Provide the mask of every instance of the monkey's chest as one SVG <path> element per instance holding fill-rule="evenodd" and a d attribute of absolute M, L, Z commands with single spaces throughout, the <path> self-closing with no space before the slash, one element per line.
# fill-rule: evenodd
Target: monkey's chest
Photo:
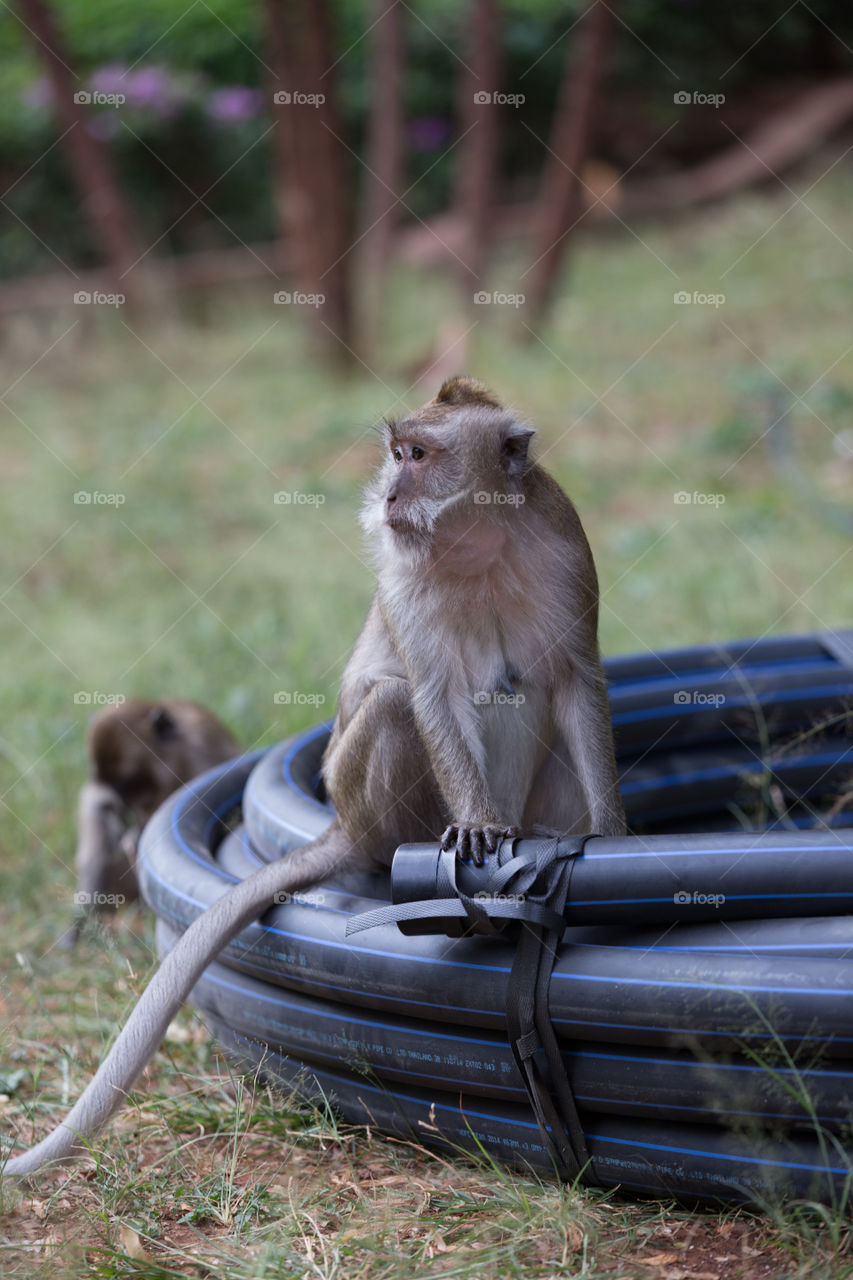
<path fill-rule="evenodd" d="M 511 684 L 512 692 L 508 692 L 503 681 L 491 694 L 490 699 L 479 706 L 480 738 L 485 776 L 489 792 L 504 820 L 511 825 L 520 824 L 534 778 L 546 753 L 551 734 L 547 703 L 542 690 L 531 684 L 526 689 L 524 680 L 517 680 Z"/>
<path fill-rule="evenodd" d="M 497 642 L 480 651 L 473 695 L 477 716 L 483 767 L 490 794 L 508 823 L 519 824 L 536 773 L 546 753 L 552 734 L 547 691 L 542 682 L 537 682 L 533 669 L 524 663 L 524 654 L 508 656 L 503 645 Z"/>

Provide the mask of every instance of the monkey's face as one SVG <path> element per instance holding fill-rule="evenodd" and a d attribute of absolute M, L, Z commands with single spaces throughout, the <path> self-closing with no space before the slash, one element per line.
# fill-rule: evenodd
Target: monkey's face
<path fill-rule="evenodd" d="M 492 563 L 508 532 L 506 526 L 509 507 L 521 491 L 531 433 L 480 384 L 464 377 L 446 382 L 435 399 L 400 421 L 386 422 L 383 434 L 384 461 L 367 494 L 361 524 L 379 539 L 382 557 L 404 552 L 409 563 L 440 562 L 444 568 L 466 573 L 478 572 Z M 464 568 L 454 564 L 454 560 L 464 561 Z"/>
<path fill-rule="evenodd" d="M 417 414 L 403 421 L 386 424 L 383 431 L 383 461 L 366 492 L 361 517 L 363 527 L 377 539 L 382 554 L 407 551 L 416 555 L 427 552 L 437 522 L 448 502 L 453 501 L 464 478 L 458 457 L 436 429 L 436 425 L 415 421 Z"/>
<path fill-rule="evenodd" d="M 163 706 L 135 699 L 123 707 L 109 708 L 94 718 L 89 730 L 89 750 L 93 776 L 113 789 L 137 822 L 144 824 L 167 796 L 184 780 L 181 744 L 173 718 Z"/>
<path fill-rule="evenodd" d="M 174 787 L 168 780 L 159 777 L 158 762 L 140 758 L 134 753 L 127 753 L 105 763 L 98 770 L 98 777 L 119 795 L 125 806 L 139 823 L 145 823 Z"/>
<path fill-rule="evenodd" d="M 371 529 L 383 524 L 399 541 L 430 541 L 445 523 L 477 520 L 494 521 L 501 496 L 517 486 L 523 468 L 516 465 L 516 454 L 522 450 L 525 462 L 528 431 L 519 431 L 518 425 L 504 413 L 478 409 L 445 413 L 445 422 L 425 425 L 418 414 L 388 426 L 385 436 L 386 459 L 370 493 L 365 523 Z"/>
<path fill-rule="evenodd" d="M 465 486 L 464 468 L 458 451 L 451 449 L 438 432 L 426 430 L 415 421 L 408 420 L 392 427 L 387 438 L 388 459 L 385 467 L 384 522 L 393 533 L 406 537 L 422 535 L 428 537 L 433 533 L 437 521 L 448 502 L 452 502 Z"/>

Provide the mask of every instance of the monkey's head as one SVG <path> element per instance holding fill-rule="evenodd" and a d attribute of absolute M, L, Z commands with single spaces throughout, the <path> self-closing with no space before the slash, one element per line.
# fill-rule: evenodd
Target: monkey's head
<path fill-rule="evenodd" d="M 435 398 L 401 420 L 386 422 L 383 430 L 384 460 L 368 491 L 361 519 L 365 529 L 381 537 L 384 550 L 403 550 L 423 559 L 436 547 L 437 535 L 505 520 L 510 511 L 516 511 L 526 469 L 532 429 L 507 410 L 483 384 L 468 377 L 457 377 L 445 382 Z"/>
<path fill-rule="evenodd" d="M 137 821 L 145 822 L 165 798 L 184 780 L 182 776 L 179 727 L 168 709 L 157 702 L 141 699 L 132 699 L 123 704 L 106 708 L 93 718 L 88 729 L 88 747 L 93 777 L 114 790 Z"/>

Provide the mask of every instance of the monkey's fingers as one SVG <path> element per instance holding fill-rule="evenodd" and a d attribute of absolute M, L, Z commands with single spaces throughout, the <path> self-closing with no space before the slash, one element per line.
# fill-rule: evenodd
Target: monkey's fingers
<path fill-rule="evenodd" d="M 441 841 L 441 847 L 443 851 L 454 849 L 456 856 L 459 860 L 467 860 L 472 851 L 471 834 L 476 828 L 463 824 L 451 824 L 444 832 Z"/>
<path fill-rule="evenodd" d="M 521 833 L 519 828 L 514 826 L 509 826 L 487 825 L 482 828 L 486 848 L 489 853 L 494 853 L 498 846 L 499 841 L 504 838 L 511 839 L 518 837 Z"/>
<path fill-rule="evenodd" d="M 476 866 L 482 866 L 487 853 L 494 853 L 501 838 L 514 838 L 520 834 L 519 828 L 501 826 L 494 824 L 450 824 L 442 835 L 441 846 L 443 851 L 455 848 L 457 858 L 464 861 L 470 856 Z"/>
<path fill-rule="evenodd" d="M 456 824 L 451 824 L 445 830 L 442 835 L 440 845 L 442 851 L 447 851 L 451 849 L 455 849 L 458 857 L 464 856 L 460 853 L 460 844 L 464 839 L 464 834 L 465 828 Z"/>

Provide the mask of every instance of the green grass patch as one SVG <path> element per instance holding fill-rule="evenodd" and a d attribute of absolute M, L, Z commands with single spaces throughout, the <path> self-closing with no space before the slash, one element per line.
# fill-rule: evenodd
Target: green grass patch
<path fill-rule="evenodd" d="M 312 361 L 301 326 L 267 294 L 233 292 L 214 301 L 205 323 L 172 319 L 138 339 L 113 315 L 57 314 L 12 325 L 0 362 L 3 409 L 0 629 L 5 674 L 0 742 L 2 992 L 4 1029 L 0 1074 L 4 1133 L 57 1121 L 100 1057 L 152 967 L 152 922 L 128 912 L 116 927 L 88 934 L 70 961 L 52 948 L 71 911 L 74 797 L 84 772 L 83 731 L 91 709 L 75 693 L 197 697 L 218 711 L 248 747 L 275 741 L 318 718 L 315 705 L 274 703 L 279 689 L 322 695 L 331 715 L 340 672 L 366 612 L 374 580 L 355 519 L 381 416 L 418 403 L 399 371 L 425 355 L 455 300 L 443 275 L 402 266 L 394 276 L 382 366 L 335 379 Z M 577 502 L 596 555 L 602 589 L 602 646 L 607 653 L 848 624 L 853 616 L 852 539 L 831 513 L 853 509 L 853 449 L 849 449 L 853 377 L 849 345 L 849 250 L 844 243 L 853 182 L 839 167 L 798 205 L 788 193 L 756 194 L 688 219 L 600 233 L 579 242 L 552 324 L 525 342 L 518 312 L 487 306 L 476 316 L 467 371 L 484 379 L 538 427 L 538 453 Z M 102 1144 L 95 1174 L 57 1174 L 36 1197 L 3 1187 L 2 1275 L 324 1277 L 709 1275 L 850 1275 L 849 1241 L 836 1220 L 703 1213 L 566 1189 L 412 1149 L 242 1088 L 187 1012 L 124 1116 Z M 781 406 L 788 413 L 801 495 L 793 497 L 774 469 L 766 432 Z M 524 255 L 510 245 L 491 272 L 494 290 L 523 291 Z M 726 295 L 722 306 L 673 303 L 677 291 Z M 77 492 L 121 496 L 119 501 L 74 502 Z"/>

